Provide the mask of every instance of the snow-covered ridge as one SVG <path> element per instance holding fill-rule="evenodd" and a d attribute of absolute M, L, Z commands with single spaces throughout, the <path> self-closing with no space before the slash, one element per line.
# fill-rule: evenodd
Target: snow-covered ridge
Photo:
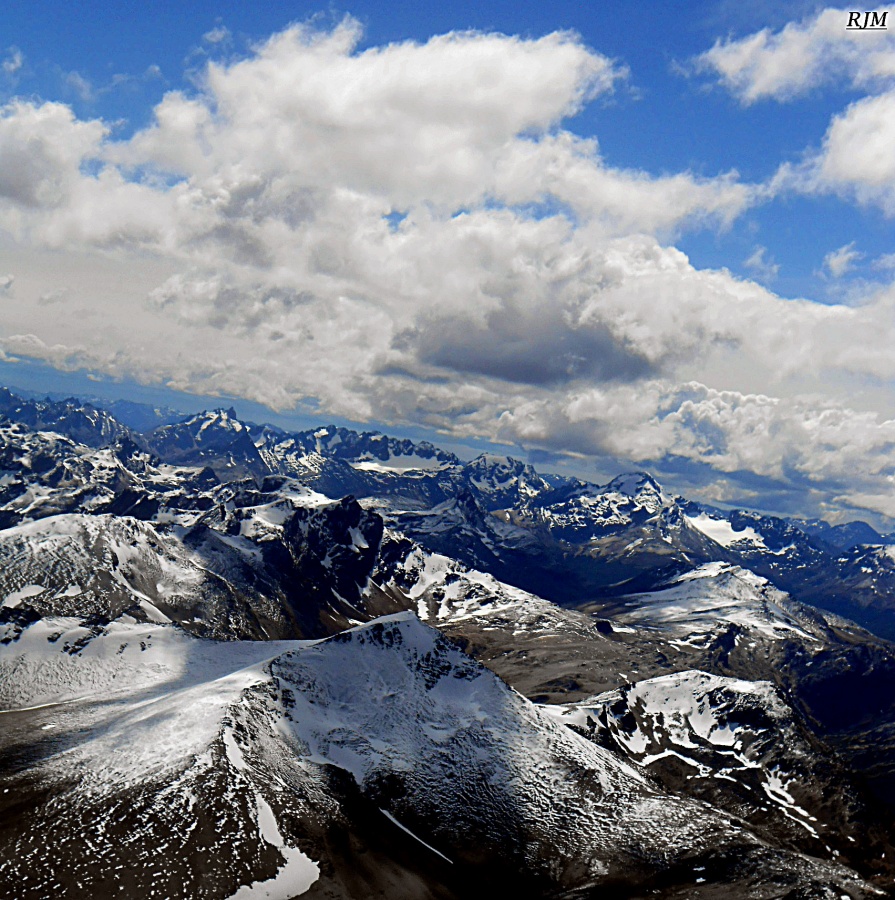
<path fill-rule="evenodd" d="M 127 615 L 105 625 L 90 626 L 73 617 L 50 617 L 38 620 L 20 631 L 10 624 L 0 625 L 0 711 L 88 699 L 95 700 L 121 696 L 133 696 L 147 689 L 181 690 L 192 684 L 210 681 L 270 658 L 293 646 L 293 642 L 266 642 L 236 641 L 220 643 L 195 638 L 177 627 L 136 621 Z"/>
<path fill-rule="evenodd" d="M 65 654 L 40 629 L 18 639 L 47 644 L 46 654 L 69 655 L 74 666 L 90 662 L 108 667 L 87 704 L 74 701 L 33 711 L 46 731 L 72 741 L 65 753 L 39 764 L 35 773 L 58 779 L 65 803 L 38 807 L 19 835 L 20 854 L 2 863 L 4 877 L 24 868 L 48 879 L 58 874 L 53 858 L 55 836 L 89 822 L 90 864 L 82 878 L 101 878 L 107 892 L 114 889 L 124 851 L 131 886 L 167 884 L 167 876 L 155 866 L 159 851 L 173 839 L 179 850 L 169 864 L 182 887 L 168 886 L 166 897 L 190 896 L 196 860 L 212 845 L 203 872 L 225 860 L 230 897 L 274 896 L 292 876 L 291 897 L 325 876 L 320 844 L 308 845 L 304 821 L 340 821 L 338 794 L 327 795 L 330 773 L 337 771 L 398 824 L 414 847 L 456 865 L 472 865 L 485 853 L 558 887 L 588 885 L 650 871 L 727 848 L 732 852 L 761 853 L 757 840 L 703 805 L 656 791 L 634 767 L 563 727 L 407 612 L 382 618 L 322 641 L 248 645 L 183 639 L 170 625 L 140 628 L 154 648 L 109 653 L 135 627 L 124 623 L 96 637 L 77 654 Z M 159 798 L 166 811 L 163 830 L 144 818 L 136 850 L 124 847 L 114 826 L 128 815 L 119 798 L 133 791 Z M 152 660 L 159 666 L 160 677 L 127 700 L 116 697 L 115 684 Z M 194 840 L 195 823 L 215 822 L 231 848 L 227 855 L 218 837 Z M 68 678 L 68 670 L 46 668 L 46 684 Z M 559 871 L 549 862 L 558 857 L 574 864 Z M 111 686 L 109 707 L 95 704 Z M 284 813 L 290 809 L 304 810 L 308 820 Z M 265 865 L 250 864 L 267 847 Z"/>
<path fill-rule="evenodd" d="M 774 638 L 785 637 L 788 633 L 813 642 L 817 638 L 807 629 L 811 626 L 796 613 L 786 594 L 777 590 L 765 579 L 748 570 L 728 563 L 717 562 L 707 564 L 682 575 L 667 588 L 644 594 L 633 595 L 623 603 L 629 609 L 619 615 L 619 620 L 630 625 L 650 624 L 678 632 L 687 643 L 703 640 L 719 628 L 734 625 Z"/>
<path fill-rule="evenodd" d="M 726 548 L 741 541 L 767 550 L 763 537 L 752 528 L 748 526 L 742 530 L 736 531 L 728 520 L 713 518 L 705 513 L 701 513 L 697 516 L 686 516 L 686 520 L 705 535 Z"/>
<path fill-rule="evenodd" d="M 777 688 L 769 682 L 752 682 L 695 671 L 684 671 L 644 681 L 573 704 L 549 708 L 557 719 L 596 739 L 607 740 L 638 764 L 666 782 L 675 781 L 683 771 L 692 791 L 700 795 L 706 791 L 739 815 L 749 808 L 760 823 L 771 805 L 774 809 L 773 829 L 787 833 L 794 828 L 797 841 L 806 834 L 821 846 L 843 822 L 831 821 L 825 791 L 832 795 L 834 785 L 823 785 L 821 773 L 805 766 L 805 760 L 816 757 L 816 752 Z"/>
<path fill-rule="evenodd" d="M 747 698 L 775 716 L 786 719 L 791 714 L 775 688 L 770 682 L 753 682 L 714 675 L 701 671 L 691 670 L 641 681 L 624 688 L 571 704 L 545 708 L 560 721 L 586 729 L 588 720 L 608 710 L 613 727 L 619 728 L 615 736 L 629 753 L 638 758 L 640 764 L 647 765 L 652 758 L 650 744 L 658 734 L 682 749 L 695 749 L 701 742 L 720 747 L 734 748 L 742 744 L 742 735 L 737 733 L 748 727 L 732 718 Z M 635 724 L 632 730 L 626 730 L 620 718 L 611 712 L 611 707 L 623 697 L 628 708 L 636 709 L 650 728 Z"/>

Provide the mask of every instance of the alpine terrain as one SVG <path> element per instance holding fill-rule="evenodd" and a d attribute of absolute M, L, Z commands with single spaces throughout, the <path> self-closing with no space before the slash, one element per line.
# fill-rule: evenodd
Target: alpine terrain
<path fill-rule="evenodd" d="M 542 473 L 516 459 L 486 454 L 467 462 L 432 445 L 329 426 L 296 433 L 243 421 L 230 408 L 180 418 L 168 410 L 22 398 L 4 389 L 0 404 L 0 896 L 30 900 L 121 897 L 226 900 L 313 898 L 761 898 L 836 900 L 895 896 L 895 541 L 861 522 L 840 526 L 709 507 L 671 495 L 647 473 L 627 473 L 603 485 Z"/>

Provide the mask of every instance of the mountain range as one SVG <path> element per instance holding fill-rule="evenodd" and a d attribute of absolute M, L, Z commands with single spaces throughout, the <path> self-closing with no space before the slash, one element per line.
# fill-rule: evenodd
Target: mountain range
<path fill-rule="evenodd" d="M 15 897 L 322 898 L 467 898 L 508 891 L 520 897 L 831 898 L 892 895 L 895 859 L 895 539 L 861 523 L 838 525 L 711 507 L 671 495 L 647 473 L 625 474 L 604 485 L 539 472 L 520 460 L 488 453 L 467 462 L 430 444 L 332 426 L 296 432 L 242 421 L 231 408 L 174 419 L 170 412 L 23 397 L 0 389 L 0 888 Z"/>

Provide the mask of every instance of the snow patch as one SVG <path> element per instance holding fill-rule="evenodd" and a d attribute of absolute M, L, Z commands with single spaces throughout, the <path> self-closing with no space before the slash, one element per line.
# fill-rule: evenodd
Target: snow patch
<path fill-rule="evenodd" d="M 415 455 L 394 455 L 385 460 L 375 459 L 362 460 L 350 463 L 356 470 L 387 474 L 392 473 L 401 473 L 413 471 L 432 471 L 439 470 L 445 467 L 444 463 L 435 457 L 427 458 Z"/>
<path fill-rule="evenodd" d="M 717 543 L 725 547 L 730 546 L 735 543 L 746 542 L 763 549 L 767 549 L 762 536 L 752 528 L 748 526 L 740 531 L 736 531 L 727 519 L 715 519 L 702 512 L 700 515 L 695 517 L 684 516 L 688 523 Z"/>
<path fill-rule="evenodd" d="M 286 844 L 281 834 L 274 814 L 271 808 L 261 796 L 256 794 L 257 819 L 260 833 L 267 843 L 279 850 L 284 860 L 284 864 L 273 878 L 240 887 L 228 900 L 290 900 L 307 892 L 319 877 L 320 871 L 318 864 L 296 848 L 290 847 Z"/>
<path fill-rule="evenodd" d="M 7 595 L 2 604 L 2 607 L 11 608 L 15 608 L 19 606 L 22 600 L 43 593 L 46 589 L 43 585 L 31 584 L 23 587 Z"/>

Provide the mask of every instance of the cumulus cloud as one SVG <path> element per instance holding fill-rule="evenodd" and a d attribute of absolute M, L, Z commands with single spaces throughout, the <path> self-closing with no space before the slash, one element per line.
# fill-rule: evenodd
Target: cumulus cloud
<path fill-rule="evenodd" d="M 54 247 L 125 244 L 132 247 L 151 240 L 158 247 L 162 242 L 173 199 L 144 185 L 128 181 L 115 168 L 103 167 L 94 175 L 85 173 L 85 167 L 99 160 L 108 130 L 99 120 L 78 120 L 68 106 L 58 103 L 35 104 L 22 101 L 15 101 L 0 109 L 0 227 L 23 239 Z"/>
<path fill-rule="evenodd" d="M 724 227 L 768 194 L 729 171 L 709 178 L 686 172 L 657 175 L 612 167 L 597 145 L 564 129 L 566 119 L 628 77 L 625 68 L 562 32 L 535 39 L 466 32 L 360 50 L 358 23 L 348 20 L 328 32 L 298 25 L 274 36 L 238 61 L 208 64 L 196 92 L 171 91 L 157 105 L 152 124 L 125 140 L 116 140 L 102 121 L 79 119 L 63 104 L 17 101 L 0 110 L 0 229 L 18 240 L 16 302 L 4 309 L 0 346 L 9 353 L 203 393 L 241 396 L 283 409 L 311 399 L 327 412 L 354 420 L 422 424 L 462 437 L 485 437 L 549 451 L 639 461 L 683 459 L 731 477 L 745 469 L 770 479 L 833 483 L 867 457 L 868 486 L 891 464 L 887 426 L 828 397 L 803 397 L 803 384 L 895 377 L 893 296 L 885 290 L 858 309 L 782 299 L 758 284 L 721 271 L 700 271 L 668 241 L 685 228 Z M 777 265 L 758 247 L 746 264 L 769 281 Z M 42 266 L 38 254 L 51 251 L 55 266 Z"/>
<path fill-rule="evenodd" d="M 890 216 L 895 215 L 895 160 L 891 151 L 895 137 L 895 90 L 867 98 L 850 105 L 844 112 L 833 119 L 824 139 L 822 150 L 809 169 L 809 176 L 819 188 L 853 196 L 863 205 L 877 204 Z"/>
<path fill-rule="evenodd" d="M 895 162 L 889 149 L 895 137 L 895 89 L 874 96 L 866 97 L 849 105 L 845 110 L 832 118 L 819 150 L 809 150 L 800 164 L 784 163 L 773 179 L 772 191 L 793 191 L 809 194 L 834 194 L 863 206 L 877 206 L 889 217 L 895 216 Z"/>
<path fill-rule="evenodd" d="M 355 53 L 359 26 L 350 21 L 323 35 L 298 26 L 274 37 L 249 59 L 227 66 L 212 63 L 207 69 L 204 94 L 195 98 L 171 92 L 156 110 L 156 125 L 109 155 L 121 164 L 153 162 L 159 169 L 200 182 L 225 176 L 231 184 L 248 171 L 268 203 L 302 206 L 301 191 L 334 189 L 356 192 L 403 211 L 424 201 L 446 213 L 490 202 L 513 206 L 560 202 L 582 217 L 602 219 L 609 229 L 674 229 L 685 220 L 711 217 L 728 222 L 752 201 L 754 193 L 731 174 L 715 179 L 699 179 L 687 174 L 655 179 L 638 172 L 623 172 L 605 167 L 595 143 L 557 129 L 560 122 L 625 77 L 625 70 L 585 47 L 571 35 L 558 33 L 534 40 L 470 33 L 439 36 L 422 45 L 407 42 Z"/>
<path fill-rule="evenodd" d="M 789 24 L 776 33 L 767 28 L 741 39 L 720 41 L 694 61 L 698 70 L 711 73 L 745 105 L 768 99 L 786 102 L 829 85 L 846 86 L 866 94 L 832 119 L 820 147 L 809 150 L 801 164 L 783 164 L 771 186 L 771 191 L 792 190 L 805 193 L 834 193 L 863 205 L 877 205 L 889 216 L 895 215 L 895 158 L 890 150 L 895 140 L 895 30 L 848 30 L 849 10 L 828 8 L 800 22 Z M 890 21 L 895 19 L 895 11 L 888 10 Z"/>
<path fill-rule="evenodd" d="M 712 73 L 746 105 L 768 97 L 786 102 L 828 84 L 845 81 L 859 88 L 889 81 L 895 76 L 895 39 L 891 32 L 845 30 L 850 15 L 847 9 L 828 8 L 800 22 L 792 22 L 776 33 L 767 28 L 740 39 L 719 40 L 710 50 L 696 58 L 696 65 L 699 70 Z"/>
<path fill-rule="evenodd" d="M 746 269 L 750 271 L 758 280 L 765 283 L 769 283 L 775 280 L 779 273 L 780 267 L 769 254 L 767 248 L 763 246 L 756 246 L 753 252 L 743 263 Z"/>
<path fill-rule="evenodd" d="M 106 132 L 105 126 L 98 121 L 84 122 L 76 120 L 70 108 L 59 103 L 33 104 L 17 101 L 0 109 L 0 197 L 19 208 L 48 208 L 59 207 L 69 200 L 82 178 L 80 167 L 85 160 L 95 155 Z"/>
<path fill-rule="evenodd" d="M 863 254 L 855 249 L 855 241 L 843 246 L 826 254 L 823 261 L 824 267 L 832 277 L 837 279 L 842 277 L 852 269 L 856 261 L 863 258 Z"/>
<path fill-rule="evenodd" d="M 502 415 L 504 434 L 543 445 L 589 448 L 596 446 L 612 456 L 681 470 L 682 463 L 696 464 L 730 476 L 730 480 L 716 480 L 712 496 L 717 502 L 730 494 L 733 484 L 762 484 L 766 493 L 772 486 L 797 485 L 803 496 L 812 493 L 851 507 L 863 507 L 888 516 L 895 516 L 895 499 L 885 490 L 895 459 L 895 422 L 872 412 L 858 412 L 838 404 L 713 389 L 697 382 L 676 385 L 657 379 L 635 387 L 629 385 L 585 389 L 560 405 L 544 400 L 523 405 Z M 863 461 L 860 469 L 854 468 L 856 459 Z"/>

